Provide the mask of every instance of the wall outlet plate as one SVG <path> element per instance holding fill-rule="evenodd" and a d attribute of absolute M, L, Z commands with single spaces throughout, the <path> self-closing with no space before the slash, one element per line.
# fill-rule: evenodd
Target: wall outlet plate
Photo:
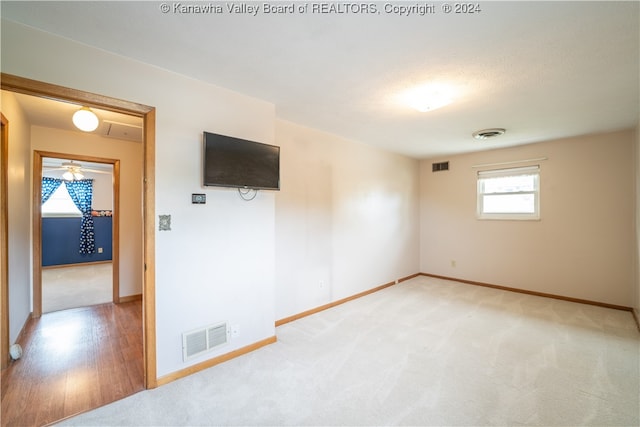
<path fill-rule="evenodd" d="M 192 204 L 206 204 L 206 194 L 194 194 L 196 193 L 192 194 Z"/>

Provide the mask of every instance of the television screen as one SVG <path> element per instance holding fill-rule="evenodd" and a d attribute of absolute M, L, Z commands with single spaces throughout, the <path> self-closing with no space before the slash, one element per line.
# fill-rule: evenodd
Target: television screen
<path fill-rule="evenodd" d="M 279 171 L 279 157 L 280 147 L 246 140 L 212 133 L 204 132 L 204 150 L 203 185 L 208 186 L 214 186 L 256 189 L 279 190 L 280 186 Z"/>

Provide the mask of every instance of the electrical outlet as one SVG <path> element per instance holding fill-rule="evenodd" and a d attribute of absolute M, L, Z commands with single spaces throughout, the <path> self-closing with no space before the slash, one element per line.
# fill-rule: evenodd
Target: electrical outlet
<path fill-rule="evenodd" d="M 97 249 L 97 252 L 101 254 L 102 252 L 103 254 L 103 249 L 104 248 L 100 247 Z"/>
<path fill-rule="evenodd" d="M 456 260 L 451 260 L 451 267 L 454 268 L 456 267 Z"/>
<path fill-rule="evenodd" d="M 320 279 L 319 284 L 320 289 L 323 289 L 325 285 L 325 283 L 322 279 L 321 281 Z"/>

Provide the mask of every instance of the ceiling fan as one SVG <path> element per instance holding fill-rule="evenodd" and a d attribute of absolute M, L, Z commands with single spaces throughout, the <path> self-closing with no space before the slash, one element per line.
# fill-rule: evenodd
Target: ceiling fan
<path fill-rule="evenodd" d="M 68 181 L 79 180 L 84 178 L 84 172 L 100 173 L 105 174 L 111 174 L 111 171 L 96 169 L 87 168 L 83 167 L 80 163 L 75 162 L 73 160 L 63 163 L 59 166 L 44 166 L 42 167 L 50 171 L 59 170 L 66 171 L 62 174 L 62 178 Z"/>

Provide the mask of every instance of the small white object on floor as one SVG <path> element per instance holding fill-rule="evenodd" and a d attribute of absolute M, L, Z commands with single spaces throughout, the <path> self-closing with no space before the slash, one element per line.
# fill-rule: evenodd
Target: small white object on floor
<path fill-rule="evenodd" d="M 18 343 L 11 345 L 9 350 L 10 356 L 12 360 L 16 360 L 20 359 L 23 353 L 22 347 L 18 344 L 16 344 Z"/>

